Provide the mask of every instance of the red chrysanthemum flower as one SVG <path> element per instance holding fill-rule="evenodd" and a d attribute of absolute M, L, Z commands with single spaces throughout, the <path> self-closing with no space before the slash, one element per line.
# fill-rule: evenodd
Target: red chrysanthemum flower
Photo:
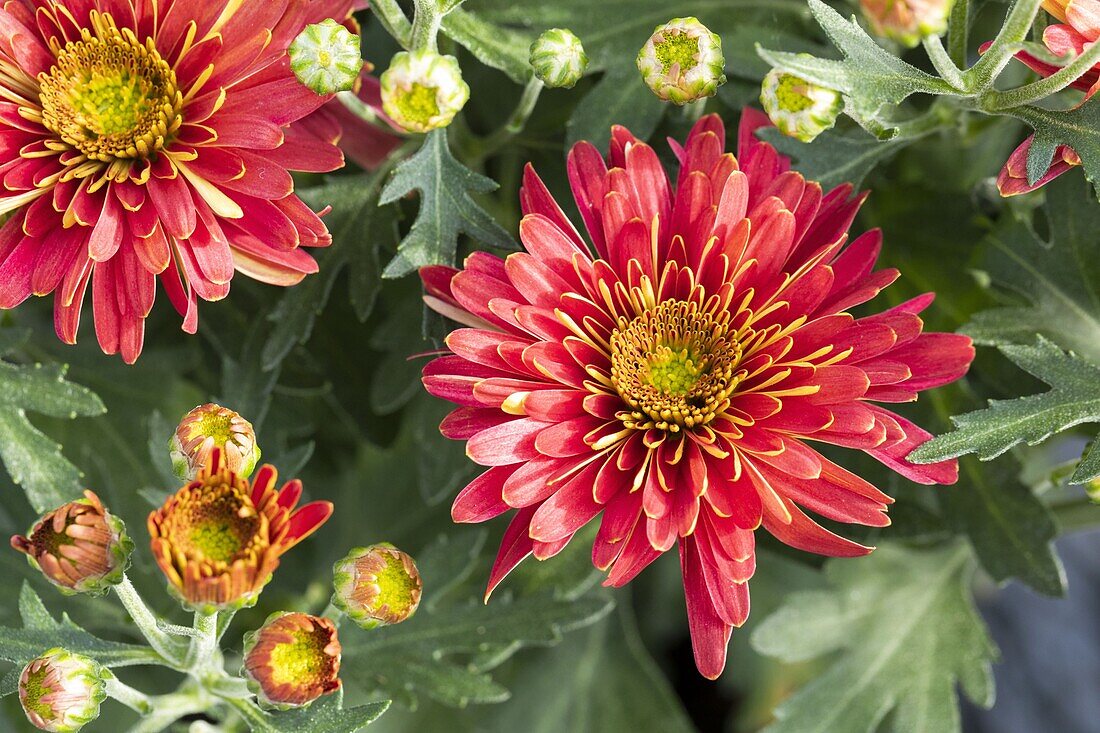
<path fill-rule="evenodd" d="M 1043 7 L 1062 23 L 1047 26 L 1043 34 L 1043 42 L 1055 58 L 1072 58 L 1081 54 L 1085 48 L 1100 39 L 1100 0 L 1044 0 Z M 1069 146 L 1059 145 L 1046 172 L 1032 184 L 1028 179 L 1027 162 L 1034 136 L 1027 138 L 1011 155 L 998 176 L 997 185 L 1002 195 L 1007 197 L 1034 191 L 1081 163 L 1079 155 Z M 1060 71 L 1061 67 L 1026 51 L 1016 53 L 1016 58 L 1043 77 L 1048 77 Z M 1069 86 L 1086 93 L 1082 104 L 1090 99 L 1100 88 L 1100 64 L 1092 68 Z M 988 48 L 989 44 L 985 44 L 982 49 Z"/>
<path fill-rule="evenodd" d="M 328 101 L 296 82 L 285 50 L 305 24 L 332 15 L 346 18 L 353 0 L 9 0 L 0 9 L 0 215 L 12 214 L 0 232 L 0 308 L 12 308 L 32 295 L 55 294 L 55 327 L 62 340 L 75 343 L 82 301 L 90 282 L 97 335 L 102 349 L 133 363 L 142 350 L 145 318 L 153 306 L 157 278 L 184 319 L 184 331 L 197 330 L 197 301 L 225 298 L 235 270 L 272 285 L 293 285 L 318 268 L 302 247 L 326 246 L 332 240 L 320 218 L 294 194 L 290 171 L 329 171 L 342 166 L 338 127 L 304 119 Z"/>
<path fill-rule="evenodd" d="M 847 243 L 847 231 L 863 200 L 847 184 L 828 193 L 789 169 L 789 161 L 752 135 L 767 119 L 751 109 L 743 115 L 738 158 L 724 152 L 724 129 L 718 116 L 703 117 L 682 147 L 672 144 L 682 167 L 672 188 L 655 152 L 620 126 L 613 130 L 609 165 L 588 142 L 573 147 L 567 166 L 574 196 L 587 228 L 588 241 L 574 228 L 531 168 L 524 173 L 520 235 L 526 251 L 501 259 L 479 251 L 467 258 L 464 271 L 434 266 L 422 270 L 430 307 L 466 325 L 446 339 L 451 352 L 425 366 L 423 382 L 430 393 L 461 405 L 440 425 L 444 436 L 467 441 L 467 455 L 489 469 L 458 494 L 451 513 L 458 522 L 480 522 L 516 509 L 489 579 L 489 592 L 528 554 L 543 560 L 560 552 L 583 525 L 601 516 L 592 556 L 595 566 L 609 571 L 606 584 L 620 587 L 678 542 L 696 663 L 707 678 L 721 674 L 731 629 L 744 623 L 749 607 L 747 582 L 755 569 L 753 530 L 761 526 L 792 547 L 832 556 L 857 556 L 871 550 L 821 528 L 803 510 L 839 521 L 884 527 L 890 497 L 807 446 L 809 440 L 861 449 L 902 475 L 921 484 L 952 483 L 958 476 L 955 462 L 917 466 L 905 457 L 931 435 L 874 402 L 912 402 L 919 392 L 963 376 L 974 355 L 967 336 L 922 332 L 920 313 L 934 298 L 930 294 L 858 320 L 847 312 L 898 278 L 897 270 L 872 271 L 882 242 L 876 230 Z"/>

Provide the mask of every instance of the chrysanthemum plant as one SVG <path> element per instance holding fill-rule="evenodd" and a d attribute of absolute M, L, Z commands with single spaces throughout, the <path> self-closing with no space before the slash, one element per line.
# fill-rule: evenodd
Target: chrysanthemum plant
<path fill-rule="evenodd" d="M 1017 579 L 1050 596 L 1065 593 L 1065 576 L 1051 543 L 1061 529 L 1099 523 L 1082 485 L 1100 494 L 1100 454 L 1077 425 L 1100 422 L 1100 266 L 1090 234 L 1100 231 L 1100 208 L 1074 169 L 1099 182 L 1100 0 L 862 0 L 853 20 L 820 0 L 761 2 L 466 0 L 274 0 L 8 0 L 0 8 L 0 455 L 38 519 L 10 529 L 28 581 L 6 607 L 22 627 L 0 627 L 0 658 L 15 664 L 0 689 L 20 699 L 19 725 L 54 730 L 355 732 L 397 701 L 413 731 L 451 730 L 460 714 L 477 730 L 691 730 L 691 722 L 649 652 L 663 648 L 702 685 L 734 666 L 765 673 L 723 677 L 749 702 L 784 698 L 768 731 L 958 731 L 957 687 L 979 706 L 992 704 L 995 648 L 972 600 L 972 584 Z M 1052 389 L 1026 397 L 1001 365 L 975 362 L 975 344 L 991 346 Z M 801 662 L 836 652 L 804 689 L 762 656 Z M 153 303 L 161 287 L 195 340 L 169 336 Z M 188 411 L 174 432 L 165 421 L 215 393 L 240 404 L 247 418 L 210 402 Z M 308 463 L 310 493 L 261 461 L 257 430 L 267 435 L 263 457 L 294 475 Z M 342 278 L 350 284 L 352 312 L 328 301 Z M 521 647 L 542 656 L 493 676 Z M 32 296 L 53 296 L 48 314 L 34 308 Z M 1050 454 L 1020 449 L 1054 437 Z M 399 538 L 412 555 L 372 536 Z M 95 321 L 79 329 L 85 299 Z M 365 172 L 333 174 L 349 160 Z"/>

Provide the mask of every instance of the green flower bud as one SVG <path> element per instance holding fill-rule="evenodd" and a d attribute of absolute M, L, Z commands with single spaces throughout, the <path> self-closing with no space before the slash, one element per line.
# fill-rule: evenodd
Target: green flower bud
<path fill-rule="evenodd" d="M 779 130 L 785 134 L 805 142 L 810 142 L 823 132 L 833 127 L 843 107 L 841 95 L 836 91 L 813 83 L 779 69 L 774 69 L 766 75 L 762 85 L 761 102 L 765 111 Z"/>
<path fill-rule="evenodd" d="M 298 80 L 308 88 L 320 95 L 327 95 L 354 89 L 364 64 L 360 51 L 360 37 L 332 19 L 326 19 L 321 23 L 308 25 L 296 38 L 288 49 L 291 68 Z"/>
<path fill-rule="evenodd" d="M 383 110 L 393 121 L 406 130 L 425 133 L 448 125 L 469 99 L 469 88 L 463 79 L 457 60 L 453 56 L 422 50 L 395 54 L 389 67 L 380 77 Z"/>
<path fill-rule="evenodd" d="M 552 28 L 542 33 L 530 47 L 530 62 L 536 77 L 550 88 L 572 88 L 583 76 L 589 61 L 579 38 L 568 29 Z"/>
<path fill-rule="evenodd" d="M 121 582 L 134 544 L 127 534 L 122 520 L 107 511 L 95 493 L 85 490 L 85 498 L 68 503 L 42 517 L 28 532 L 27 536 L 17 535 L 11 538 L 11 547 L 27 555 L 31 565 L 41 571 L 46 578 L 66 594 L 81 593 L 96 595 L 105 593 L 111 585 Z"/>
<path fill-rule="evenodd" d="M 420 602 L 422 591 L 422 581 L 413 559 L 388 543 L 382 543 L 354 549 L 334 566 L 334 595 L 331 601 L 360 627 L 366 629 L 403 622 L 414 614 Z"/>
<path fill-rule="evenodd" d="M 948 23 L 954 0 L 861 0 L 861 7 L 864 17 L 876 35 L 894 40 L 908 47 L 914 47 L 920 44 L 923 37 L 943 35 L 947 30 Z"/>
<path fill-rule="evenodd" d="M 21 673 L 18 684 L 18 696 L 28 720 L 38 729 L 55 733 L 73 733 L 98 717 L 101 703 L 106 697 L 105 680 L 112 675 L 95 660 L 55 647 L 28 663 Z"/>
<path fill-rule="evenodd" d="M 637 66 L 645 82 L 659 98 L 681 105 L 715 95 L 718 87 L 726 81 L 721 39 L 694 17 L 673 19 L 657 28 L 638 54 Z"/>
<path fill-rule="evenodd" d="M 182 481 L 192 481 L 206 465 L 214 448 L 222 448 L 222 460 L 229 470 L 245 478 L 250 477 L 261 457 L 261 453 L 252 424 L 237 413 L 219 405 L 209 403 L 195 408 L 184 416 L 169 442 L 170 455 L 175 473 Z"/>

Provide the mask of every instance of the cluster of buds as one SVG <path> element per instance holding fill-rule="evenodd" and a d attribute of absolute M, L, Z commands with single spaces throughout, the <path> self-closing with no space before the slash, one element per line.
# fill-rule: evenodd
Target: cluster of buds
<path fill-rule="evenodd" d="M 579 38 L 568 29 L 554 28 L 543 33 L 531 44 L 529 61 L 535 76 L 547 86 L 553 88 L 572 88 L 583 76 L 589 61 Z"/>
<path fill-rule="evenodd" d="M 409 52 L 400 52 L 393 57 L 389 67 L 380 77 L 382 105 L 385 113 L 399 126 L 409 131 L 421 133 L 448 126 L 469 99 L 469 87 L 463 79 L 457 58 L 427 50 L 416 50 Z"/>
<path fill-rule="evenodd" d="M 399 623 L 411 617 L 418 607 L 422 592 L 422 582 L 414 561 L 410 556 L 386 542 L 367 547 L 355 548 L 334 566 L 334 593 L 332 603 L 363 629 Z"/>
<path fill-rule="evenodd" d="M 212 451 L 217 448 L 221 451 L 223 464 L 227 469 L 246 478 L 252 474 L 261 457 L 261 453 L 252 424 L 237 413 L 219 405 L 208 403 L 194 408 L 183 417 L 169 443 L 170 456 L 176 475 L 183 481 L 193 481 L 209 462 Z"/>
<path fill-rule="evenodd" d="M 308 88 L 320 95 L 330 95 L 338 92 L 354 90 L 364 65 L 360 50 L 360 38 L 345 26 L 329 18 L 321 23 L 309 25 L 297 36 L 288 49 L 291 68 L 298 80 Z"/>
<path fill-rule="evenodd" d="M 280 612 L 270 615 L 261 628 L 245 635 L 243 672 L 257 698 L 270 708 L 285 709 L 305 706 L 322 696 L 337 691 L 341 686 L 339 675 L 341 659 L 341 646 L 338 639 L 336 625 L 329 619 L 296 612 Z"/>
<path fill-rule="evenodd" d="M 865 18 L 875 34 L 891 39 L 908 47 L 914 47 L 920 44 L 923 38 L 943 35 L 946 31 L 954 0 L 860 0 L 861 8 Z"/>
<path fill-rule="evenodd" d="M 31 528 L 26 536 L 17 535 L 11 538 L 12 547 L 27 556 L 30 563 L 42 572 L 49 581 L 66 593 L 102 594 L 112 585 L 120 582 L 127 567 L 133 544 L 127 535 L 122 521 L 108 512 L 96 494 L 85 490 L 84 498 L 66 504 L 46 514 Z"/>
<path fill-rule="evenodd" d="M 29 662 L 23 669 L 18 681 L 18 695 L 23 709 L 30 723 L 38 729 L 55 733 L 73 733 L 98 717 L 101 704 L 107 695 L 105 682 L 111 675 L 95 660 L 55 647 Z"/>
<path fill-rule="evenodd" d="M 645 82 L 658 97 L 679 106 L 715 95 L 718 87 L 726 81 L 724 70 L 725 62 L 720 38 L 694 17 L 673 19 L 657 27 L 638 54 L 637 66 Z"/>
<path fill-rule="evenodd" d="M 833 127 L 843 108 L 843 101 L 839 92 L 816 84 L 779 69 L 774 69 L 766 75 L 762 85 L 761 104 L 771 120 L 782 133 L 805 142 L 810 142 L 823 132 Z"/>

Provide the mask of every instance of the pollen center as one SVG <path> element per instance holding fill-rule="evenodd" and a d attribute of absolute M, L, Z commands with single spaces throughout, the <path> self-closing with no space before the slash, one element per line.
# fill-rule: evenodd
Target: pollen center
<path fill-rule="evenodd" d="M 272 680 L 275 684 L 305 684 L 327 678 L 331 657 L 324 651 L 330 640 L 329 634 L 323 629 L 319 628 L 308 630 L 298 628 L 289 633 L 292 640 L 275 644 L 271 649 L 269 662 Z"/>
<path fill-rule="evenodd" d="M 160 55 L 151 38 L 142 44 L 130 29 L 117 29 L 108 16 L 96 14 L 95 30 L 82 30 L 82 40 L 70 42 L 56 51 L 56 62 L 50 70 L 39 75 L 43 125 L 58 136 L 62 143 L 81 152 L 89 159 L 106 162 L 146 158 L 162 148 L 181 123 L 182 94 L 178 90 L 174 71 Z"/>
<path fill-rule="evenodd" d="M 655 428 L 675 432 L 709 423 L 728 406 L 730 395 L 742 377 L 738 370 L 742 347 L 728 332 L 728 323 L 724 318 L 702 311 L 695 302 L 667 301 L 631 320 L 621 319 L 611 338 L 612 383 L 631 410 L 618 413 L 626 427 L 640 429 Z"/>
<path fill-rule="evenodd" d="M 440 113 L 437 97 L 437 91 L 435 87 L 414 83 L 408 90 L 403 92 L 396 97 L 395 102 L 403 116 L 411 120 L 426 123 Z"/>
<path fill-rule="evenodd" d="M 182 503 L 166 522 L 175 525 L 168 529 L 176 550 L 193 559 L 205 561 L 214 565 L 231 564 L 235 559 L 260 552 L 266 543 L 262 517 L 252 505 L 251 501 L 236 488 L 226 484 L 201 487 L 191 493 L 186 502 Z"/>
<path fill-rule="evenodd" d="M 698 64 L 699 40 L 684 33 L 671 31 L 666 32 L 664 39 L 653 46 L 657 59 L 662 65 L 662 73 L 668 75 L 674 66 L 678 67 L 681 73 L 686 73 Z"/>

